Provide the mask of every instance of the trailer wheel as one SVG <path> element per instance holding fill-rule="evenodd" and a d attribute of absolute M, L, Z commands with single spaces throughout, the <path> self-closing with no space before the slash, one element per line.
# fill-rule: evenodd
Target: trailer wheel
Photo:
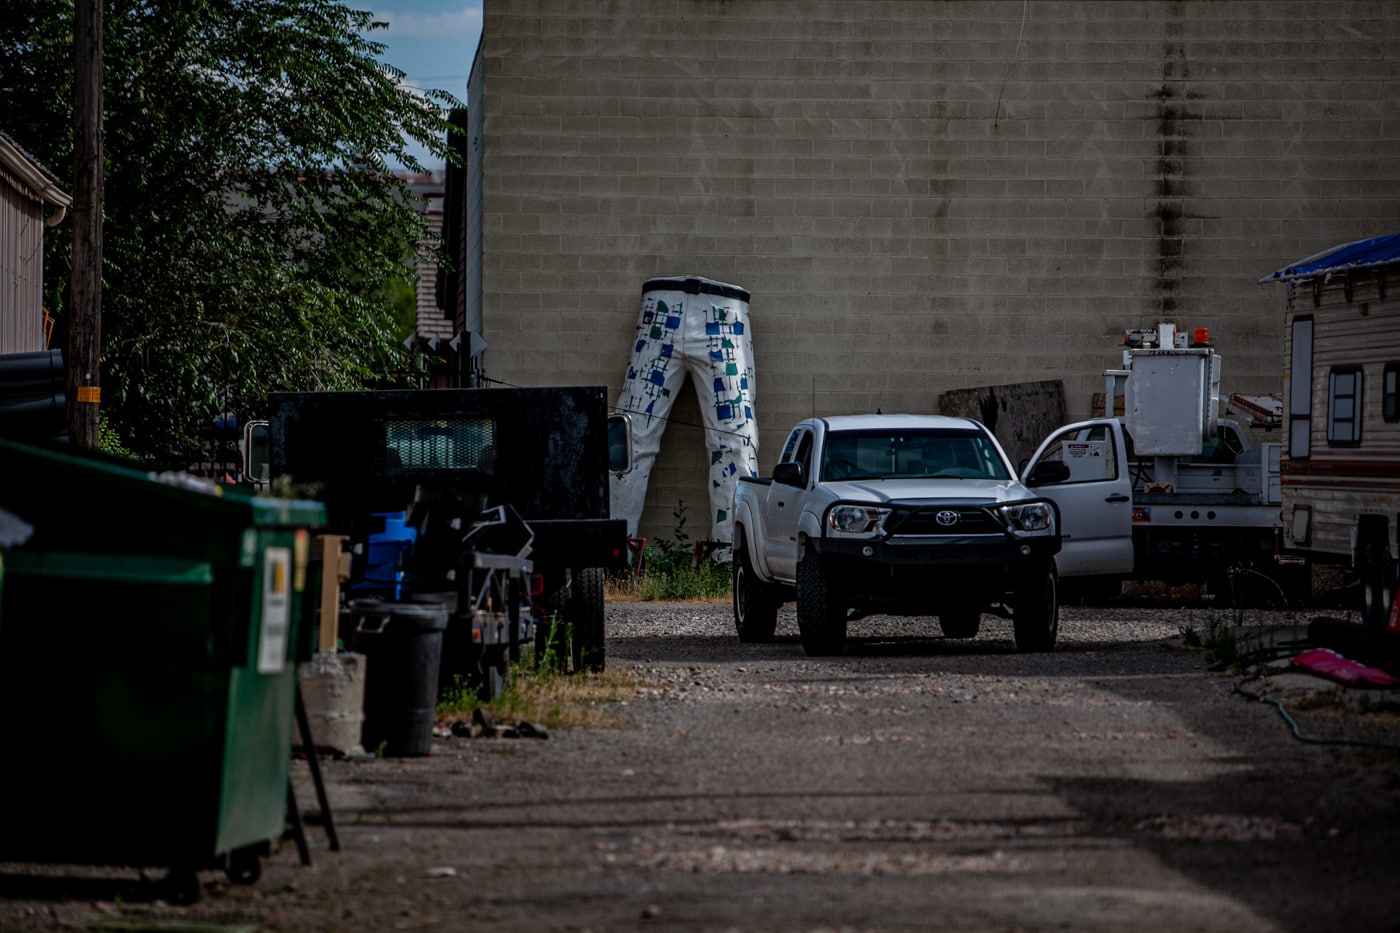
<path fill-rule="evenodd" d="M 806 554 L 799 561 L 797 567 L 797 619 L 800 637 L 804 649 L 809 656 L 839 655 L 843 652 L 846 636 L 846 611 L 834 592 L 828 569 L 817 554 Z"/>
<path fill-rule="evenodd" d="M 773 641 L 780 602 L 773 588 L 758 579 L 753 569 L 748 549 L 740 531 L 733 561 L 733 609 L 737 633 L 740 643 L 766 643 Z"/>
<path fill-rule="evenodd" d="M 572 626 L 572 658 L 575 672 L 605 670 L 605 606 L 604 601 L 605 573 L 602 568 L 585 568 L 574 572 L 570 597 L 566 617 Z"/>
<path fill-rule="evenodd" d="M 1023 652 L 1047 652 L 1053 649 L 1058 630 L 1058 580 L 1053 560 L 1028 573 L 1014 593 L 1012 611 L 1014 635 L 1017 649 Z"/>
<path fill-rule="evenodd" d="M 1373 533 L 1367 537 L 1359 550 L 1357 571 L 1361 582 L 1361 621 L 1364 626 L 1374 629 L 1383 629 L 1387 627 L 1391 596 L 1395 585 L 1395 570 L 1388 544 L 1383 535 Z"/>

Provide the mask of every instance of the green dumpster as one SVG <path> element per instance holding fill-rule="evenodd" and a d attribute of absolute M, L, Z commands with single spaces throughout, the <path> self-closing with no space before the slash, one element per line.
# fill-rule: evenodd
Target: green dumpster
<path fill-rule="evenodd" d="M 165 867 L 197 897 L 199 868 L 223 868 L 239 882 L 257 878 L 259 858 L 284 831 L 297 663 L 311 657 L 314 581 L 308 581 L 309 530 L 325 523 L 321 503 L 255 497 L 183 476 L 160 476 L 75 448 L 32 446 L 0 439 L 0 507 L 34 528 L 26 540 L 0 553 L 0 732 L 9 748 L 6 789 L 0 800 L 0 861 Z"/>

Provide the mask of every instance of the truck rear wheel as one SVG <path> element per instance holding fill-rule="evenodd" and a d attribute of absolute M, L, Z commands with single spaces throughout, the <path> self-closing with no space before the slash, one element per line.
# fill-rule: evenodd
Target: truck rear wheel
<path fill-rule="evenodd" d="M 817 554 L 807 554 L 800 559 L 797 566 L 797 619 L 800 637 L 805 651 L 810 656 L 839 655 L 844 649 L 846 634 L 846 610 L 834 594 L 829 571 Z"/>
<path fill-rule="evenodd" d="M 739 641 L 746 643 L 766 643 L 773 641 L 780 601 L 776 597 L 772 587 L 758 579 L 753 569 L 748 549 L 743 539 L 739 536 L 733 563 L 733 583 L 732 588 L 734 617 Z"/>
<path fill-rule="evenodd" d="M 1014 594 L 1012 612 L 1015 642 L 1018 650 L 1024 652 L 1047 652 L 1053 649 L 1058 630 L 1058 578 L 1052 561 L 1025 575 Z"/>

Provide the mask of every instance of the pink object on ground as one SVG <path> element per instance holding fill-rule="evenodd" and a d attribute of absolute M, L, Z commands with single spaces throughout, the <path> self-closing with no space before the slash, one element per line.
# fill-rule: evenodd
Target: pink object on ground
<path fill-rule="evenodd" d="M 1291 661 L 1293 666 L 1344 684 L 1386 687 L 1395 685 L 1399 680 L 1382 670 L 1348 659 L 1329 649 L 1317 648 L 1293 657 Z"/>

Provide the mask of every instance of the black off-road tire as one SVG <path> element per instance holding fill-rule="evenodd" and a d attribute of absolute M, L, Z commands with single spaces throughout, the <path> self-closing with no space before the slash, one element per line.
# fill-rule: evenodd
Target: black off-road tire
<path fill-rule="evenodd" d="M 944 636 L 950 639 L 966 639 L 975 637 L 980 630 L 981 614 L 981 606 L 974 604 L 945 607 L 938 615 L 939 624 Z"/>
<path fill-rule="evenodd" d="M 747 546 L 740 536 L 734 551 L 732 597 L 734 618 L 739 641 L 745 643 L 767 643 L 773 641 L 779 609 L 781 602 L 772 586 L 759 580 L 753 569 Z"/>
<path fill-rule="evenodd" d="M 602 568 L 586 568 L 572 570 L 570 583 L 556 585 L 543 605 L 548 614 L 536 628 L 535 637 L 536 664 L 543 664 L 549 658 L 557 670 L 563 671 L 570 667 L 574 672 L 603 670 L 605 663 L 605 612 L 604 593 L 606 574 Z"/>
<path fill-rule="evenodd" d="M 570 599 L 568 605 L 567 617 L 572 626 L 572 659 L 575 672 L 589 671 L 598 672 L 605 670 L 605 571 L 601 568 L 585 568 L 574 572 Z"/>
<path fill-rule="evenodd" d="M 1053 649 L 1058 632 L 1058 578 L 1053 562 L 1048 562 L 1027 573 L 1013 595 L 1012 618 L 1016 648 L 1023 652 L 1047 652 Z"/>
<path fill-rule="evenodd" d="M 796 573 L 797 605 L 797 619 L 800 637 L 804 649 L 809 656 L 825 656 L 842 654 L 845 645 L 847 620 L 845 607 L 840 602 L 834 590 L 828 569 L 817 554 L 806 554 L 799 560 Z"/>
<path fill-rule="evenodd" d="M 1382 630 L 1387 627 L 1391 600 L 1395 586 L 1395 571 L 1388 543 L 1381 535 L 1372 533 L 1361 546 L 1357 568 L 1361 586 L 1361 622 L 1367 628 Z"/>

